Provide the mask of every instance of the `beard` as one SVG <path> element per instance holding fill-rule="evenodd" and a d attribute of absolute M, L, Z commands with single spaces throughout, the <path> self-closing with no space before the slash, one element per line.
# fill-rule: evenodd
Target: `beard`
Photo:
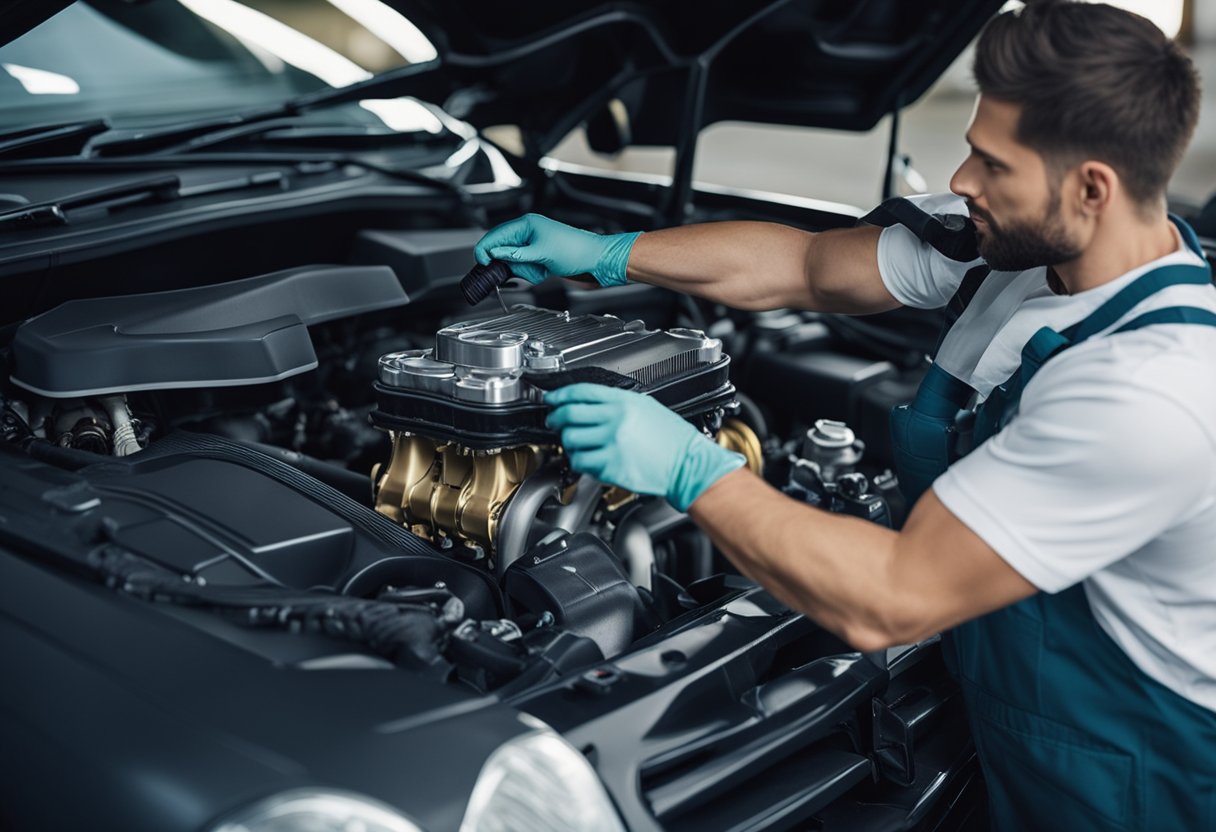
<path fill-rule="evenodd" d="M 1075 259 L 1083 252 L 1083 248 L 1070 239 L 1059 218 L 1060 200 L 1058 192 L 1053 194 L 1044 217 L 1036 221 L 1009 222 L 998 225 L 988 212 L 968 204 L 971 215 L 985 221 L 986 228 L 977 232 L 979 253 L 994 271 L 1022 271 L 1042 266 L 1053 266 Z"/>

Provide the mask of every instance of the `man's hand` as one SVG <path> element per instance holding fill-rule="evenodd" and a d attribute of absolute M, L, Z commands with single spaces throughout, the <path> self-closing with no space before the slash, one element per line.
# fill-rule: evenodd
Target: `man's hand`
<path fill-rule="evenodd" d="M 591 475 L 604 482 L 639 493 L 666 497 L 678 510 L 685 511 L 711 485 L 744 463 L 742 456 L 723 449 L 674 412 L 648 396 L 594 384 L 574 384 L 546 394 L 545 403 L 554 407 L 545 424 L 560 432 L 562 445 L 574 470 Z"/>
<path fill-rule="evenodd" d="M 537 214 L 528 214 L 489 230 L 474 247 L 475 258 L 483 266 L 493 259 L 502 260 L 510 265 L 512 273 L 536 285 L 549 277 L 591 274 L 601 286 L 625 284 L 626 280 L 626 267 L 633 244 L 641 232 L 607 235 L 601 235 L 575 228 Z"/>

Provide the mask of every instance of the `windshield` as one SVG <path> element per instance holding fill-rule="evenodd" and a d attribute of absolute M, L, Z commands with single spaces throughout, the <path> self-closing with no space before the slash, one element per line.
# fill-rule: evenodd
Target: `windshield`
<path fill-rule="evenodd" d="M 427 39 L 401 15 L 378 0 L 331 0 L 327 3 L 280 0 L 240 3 L 233 0 L 157 0 L 136 4 L 115 0 L 94 0 L 74 4 L 11 43 L 0 47 L 0 130 L 12 130 L 27 125 L 105 117 L 117 127 L 136 127 L 272 104 L 304 92 L 348 85 L 394 66 L 431 59 L 436 54 Z M 439 129 L 433 115 L 415 102 L 405 99 L 361 103 L 394 130 Z"/>

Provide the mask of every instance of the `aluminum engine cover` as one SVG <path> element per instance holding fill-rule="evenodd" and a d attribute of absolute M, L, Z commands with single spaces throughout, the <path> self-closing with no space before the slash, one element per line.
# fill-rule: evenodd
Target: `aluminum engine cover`
<path fill-rule="evenodd" d="M 733 400 L 734 390 L 728 379 L 729 357 L 723 354 L 721 341 L 690 329 L 650 330 L 640 321 L 626 322 L 611 316 L 580 315 L 519 305 L 506 315 L 451 325 L 436 332 L 434 348 L 391 353 L 381 356 L 376 386 L 379 407 L 372 415 L 373 422 L 383 428 L 451 439 L 471 447 L 498 447 L 526 442 L 553 442 L 554 436 L 544 425 L 543 392 L 573 383 L 592 382 L 647 393 L 688 418 L 720 408 Z"/>

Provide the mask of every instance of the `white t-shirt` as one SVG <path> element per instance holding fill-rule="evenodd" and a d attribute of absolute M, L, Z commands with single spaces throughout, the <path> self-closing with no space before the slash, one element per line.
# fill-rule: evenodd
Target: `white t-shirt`
<path fill-rule="evenodd" d="M 1049 360 L 1025 388 L 1016 417 L 999 433 L 952 466 L 932 487 L 946 507 L 1031 583 L 1052 594 L 1082 581 L 1096 621 L 1142 670 L 1177 693 L 1216 711 L 1216 327 L 1165 323 L 1108 337 L 1098 334 Z M 940 349 L 937 363 L 985 396 L 1019 367 L 1023 345 L 1043 325 L 1059 330 L 1078 322 L 1148 269 L 1175 263 L 1203 264 L 1180 240 L 1178 250 L 1099 287 L 1074 295 L 1055 295 L 1046 284 L 1046 269 L 990 273 Z M 918 239 L 903 225 L 883 230 L 877 252 L 882 279 L 894 297 L 909 307 L 936 308 L 948 303 L 971 264 L 952 261 Z M 1216 290 L 1210 285 L 1171 286 L 1140 303 L 1106 332 L 1152 309 L 1180 305 L 1216 310 Z M 912 198 L 929 213 L 967 214 L 962 199 L 949 195 Z"/>

